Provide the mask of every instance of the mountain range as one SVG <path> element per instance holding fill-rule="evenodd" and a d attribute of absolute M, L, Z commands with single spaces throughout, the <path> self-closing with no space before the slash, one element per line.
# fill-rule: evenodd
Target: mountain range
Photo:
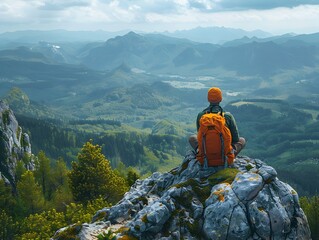
<path fill-rule="evenodd" d="M 254 37 L 250 38 L 246 37 L 220 45 L 194 42 L 186 39 L 173 38 L 158 34 L 139 34 L 130 32 L 122 36 L 118 36 L 111 38 L 104 42 L 94 42 L 90 43 L 74 44 L 70 48 L 70 43 L 40 42 L 32 45 L 10 49 L 5 49 L 0 52 L 1 59 L 12 58 L 16 60 L 44 61 L 45 62 L 52 61 L 57 63 L 82 64 L 92 69 L 105 71 L 113 69 L 124 63 L 131 67 L 158 73 L 189 73 L 195 71 L 199 73 L 204 72 L 213 73 L 215 69 L 221 68 L 230 71 L 235 71 L 240 74 L 249 75 L 269 75 L 277 72 L 283 69 L 292 69 L 298 67 L 312 67 L 318 63 L 318 42 L 319 34 L 303 35 L 294 36 L 292 35 L 286 35 L 261 39 Z"/>
<path fill-rule="evenodd" d="M 61 29 L 58 30 L 44 31 L 31 30 L 27 31 L 4 32 L 0 34 L 0 46 L 8 44 L 7 46 L 22 43 L 36 43 L 40 41 L 59 42 L 83 42 L 106 41 L 106 40 L 120 35 L 124 35 L 130 31 L 126 30 L 113 32 L 107 31 L 68 31 Z M 238 39 L 245 36 L 263 38 L 272 36 L 271 34 L 260 30 L 248 31 L 237 29 L 221 27 L 197 27 L 197 28 L 172 32 L 156 32 L 156 34 L 160 34 L 176 38 L 185 38 L 196 42 L 220 44 L 231 40 Z M 145 34 L 142 31 L 141 34 Z"/>
<path fill-rule="evenodd" d="M 199 77 L 206 76 L 217 79 L 221 82 L 221 86 L 226 86 L 233 91 L 239 86 L 251 86 L 255 89 L 264 86 L 272 88 L 285 84 L 287 76 L 280 76 L 289 74 L 289 85 L 294 84 L 298 81 L 309 84 L 311 88 L 317 89 L 317 84 L 314 83 L 318 69 L 318 43 L 319 33 L 306 35 L 287 35 L 265 38 L 247 37 L 220 45 L 215 44 L 194 42 L 186 39 L 174 38 L 158 34 L 139 34 L 130 32 L 122 36 L 117 36 L 102 42 L 80 42 L 69 43 L 43 42 L 22 44 L 18 47 L 1 49 L 0 54 L 1 67 L 0 82 L 3 86 L 0 91 L 0 95 L 13 86 L 21 87 L 37 100 L 43 100 L 43 96 L 39 98 L 28 89 L 51 88 L 79 88 L 85 82 L 90 82 L 86 86 L 98 86 L 121 66 L 125 66 L 136 74 L 143 75 L 150 79 L 166 78 L 176 81 L 192 82 Z M 238 85 L 237 79 L 246 79 Z M 202 87 L 206 87 L 206 83 L 201 82 Z M 230 84 L 230 79 L 236 79 Z M 58 94 L 57 89 L 53 90 Z M 2 34 L 0 39 L 4 39 Z"/>

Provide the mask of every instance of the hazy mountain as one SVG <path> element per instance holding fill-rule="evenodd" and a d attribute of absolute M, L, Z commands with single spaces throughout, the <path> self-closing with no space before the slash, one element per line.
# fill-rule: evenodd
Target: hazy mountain
<path fill-rule="evenodd" d="M 13 60 L 17 60 L 22 61 L 20 60 L 32 61 L 45 62 L 49 62 L 51 61 L 42 54 L 43 53 L 31 51 L 30 48 L 22 46 L 14 49 L 1 50 L 0 53 L 0 58 L 9 60 L 9 59 Z"/>
<path fill-rule="evenodd" d="M 67 116 L 61 114 L 61 112 L 55 112 L 54 110 L 47 106 L 30 100 L 28 95 L 20 89 L 16 87 L 13 87 L 5 96 L 3 99 L 10 107 L 15 113 L 16 114 L 35 118 L 36 119 L 42 118 L 47 119 L 63 119 Z"/>
<path fill-rule="evenodd" d="M 206 43 L 221 44 L 225 42 L 244 37 L 250 37 L 248 38 L 254 37 L 263 38 L 270 37 L 271 34 L 260 30 L 250 31 L 246 31 L 241 29 L 237 29 L 221 27 L 199 27 L 194 29 L 177 31 L 170 33 L 165 31 L 163 34 L 168 36 L 180 38 L 185 38 L 197 42 Z"/>
<path fill-rule="evenodd" d="M 4 54 L 0 54 L 7 57 L 0 57 L 0 81 L 1 85 L 0 92 L 2 95 L 12 87 L 18 87 L 22 89 L 36 101 L 41 101 L 50 102 L 59 98 L 66 97 L 73 97 L 83 89 L 90 89 L 88 82 L 101 82 L 104 78 L 105 74 L 100 73 L 91 70 L 83 66 L 77 65 L 61 64 L 50 61 L 41 54 L 23 50 L 14 51 Z"/>
<path fill-rule="evenodd" d="M 270 41 L 268 42 L 254 42 L 241 45 L 234 47 L 223 47 L 215 51 L 213 60 L 211 61 L 210 66 L 221 66 L 226 69 L 233 70 L 243 74 L 254 75 L 252 74 L 263 75 L 271 75 L 282 69 L 293 69 L 305 66 L 313 66 L 318 62 L 317 57 L 318 53 L 315 47 L 306 45 L 302 45 L 287 47 Z"/>
<path fill-rule="evenodd" d="M 241 74 L 252 75 L 269 75 L 277 72 L 283 69 L 290 69 L 301 68 L 305 66 L 313 66 L 317 64 L 319 33 L 306 35 L 296 35 L 288 34 L 266 38 L 246 37 L 220 45 L 194 42 L 189 40 L 171 37 L 159 34 L 139 34 L 131 32 L 122 36 L 117 36 L 102 42 L 78 43 L 66 43 L 40 42 L 21 48 L 21 47 L 9 50 L 5 49 L 0 55 L 3 56 L 10 54 L 15 56 L 15 59 L 19 58 L 28 61 L 28 58 L 33 61 L 35 57 L 40 58 L 39 52 L 43 55 L 41 61 L 48 61 L 58 63 L 77 64 L 83 64 L 89 68 L 101 71 L 110 71 L 123 64 L 145 71 L 161 74 L 172 74 L 215 74 L 216 69 L 224 69 L 224 71 L 234 71 Z M 27 56 L 26 52 L 35 56 Z"/>
<path fill-rule="evenodd" d="M 36 43 L 40 41 L 51 42 L 84 42 L 101 41 L 105 41 L 110 38 L 127 33 L 128 31 L 109 32 L 107 31 L 78 31 L 56 30 L 41 31 L 39 30 L 27 30 L 24 31 L 7 32 L 0 34 L 0 43 L 4 44 L 5 43 L 13 42 L 24 43 Z"/>
<path fill-rule="evenodd" d="M 201 44 L 195 43 L 185 39 L 185 40 L 167 37 L 160 35 L 141 35 L 131 32 L 123 36 L 120 36 L 110 39 L 104 44 L 90 50 L 88 54 L 83 59 L 83 63 L 89 67 L 101 70 L 111 69 L 123 63 L 125 63 L 133 67 L 140 68 L 140 69 L 157 70 L 171 68 L 174 64 L 173 60 L 187 48 L 198 48 L 198 50 L 204 54 L 216 48 L 214 45 L 206 45 L 200 48 Z"/>
<path fill-rule="evenodd" d="M 319 33 L 314 33 L 312 34 L 303 34 L 299 35 L 293 34 L 286 34 L 282 35 L 263 38 L 253 37 L 247 37 L 247 36 L 224 43 L 223 46 L 238 46 L 246 43 L 257 42 L 267 42 L 271 41 L 276 43 L 279 44 L 289 44 L 289 42 L 293 42 L 305 45 L 313 45 L 318 46 L 319 44 Z"/>
<path fill-rule="evenodd" d="M 0 34 L 0 46 L 11 43 L 36 43 L 40 41 L 60 43 L 64 42 L 84 42 L 105 41 L 110 38 L 128 33 L 130 30 L 125 30 L 112 32 L 99 30 L 100 31 L 69 31 L 60 29 L 58 30 L 50 30 L 46 31 L 36 30 L 30 30 L 10 32 L 5 32 Z M 240 38 L 244 36 L 250 37 L 254 36 L 260 38 L 270 37 L 272 35 L 261 30 L 249 31 L 245 31 L 240 29 L 236 29 L 221 27 L 211 27 L 203 28 L 199 27 L 193 29 L 180 31 L 176 31 L 172 33 L 166 32 L 158 32 L 161 34 L 168 36 L 182 38 L 186 38 L 193 41 L 199 42 L 216 43 L 220 43 Z"/>
<path fill-rule="evenodd" d="M 125 35 L 110 39 L 104 44 L 98 47 L 92 48 L 87 55 L 83 59 L 83 63 L 89 67 L 99 70 L 109 70 L 123 63 L 123 62 L 133 67 L 155 72 L 168 73 L 174 71 L 178 73 L 194 71 L 210 70 L 221 67 L 227 70 L 235 71 L 242 74 L 255 75 L 270 75 L 282 69 L 292 69 L 305 66 L 314 66 L 318 60 L 317 57 L 318 53 L 316 47 L 311 44 L 300 44 L 296 42 L 281 43 L 281 44 L 271 41 L 262 42 L 252 41 L 242 41 L 245 43 L 234 46 L 223 46 L 191 42 L 187 40 L 177 40 L 174 38 L 156 38 L 152 35 L 141 35 L 131 32 Z M 247 38 L 242 40 L 248 40 Z"/>

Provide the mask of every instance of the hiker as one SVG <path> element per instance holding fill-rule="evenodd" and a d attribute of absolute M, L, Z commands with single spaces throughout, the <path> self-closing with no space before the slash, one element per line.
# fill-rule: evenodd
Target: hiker
<path fill-rule="evenodd" d="M 234 159 L 245 146 L 246 142 L 244 138 L 239 136 L 237 126 L 234 118 L 230 112 L 224 112 L 220 105 L 222 98 L 222 93 L 220 89 L 216 87 L 213 87 L 208 90 L 208 101 L 210 104 L 208 107 L 198 114 L 196 122 L 198 134 L 190 136 L 189 141 L 190 144 L 197 154 L 197 158 L 202 166 L 206 165 L 206 167 L 219 167 L 224 166 L 226 167 L 233 164 Z M 215 123 L 220 121 L 220 127 L 215 126 L 211 126 L 213 121 Z M 215 132 L 215 137 L 210 137 L 211 133 L 209 132 Z M 209 119 L 214 118 L 214 121 Z M 215 150 L 210 150 L 215 147 Z M 221 150 L 223 147 L 224 151 Z M 200 124 L 205 125 L 206 127 Z"/>

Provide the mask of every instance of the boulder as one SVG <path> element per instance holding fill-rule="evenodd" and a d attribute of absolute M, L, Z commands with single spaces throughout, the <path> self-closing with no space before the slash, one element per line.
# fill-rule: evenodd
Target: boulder
<path fill-rule="evenodd" d="M 138 180 L 118 203 L 114 206 L 102 209 L 95 214 L 91 223 L 83 225 L 82 230 L 76 235 L 80 239 L 97 239 L 98 234 L 107 234 L 115 239 L 168 239 L 218 239 L 222 240 L 245 239 L 251 240 L 264 239 L 311 239 L 310 231 L 306 217 L 300 206 L 297 192 L 288 185 L 278 179 L 275 169 L 260 160 L 247 157 L 237 157 L 232 168 L 202 169 L 193 152 L 190 151 L 180 166 L 166 173 L 156 173 L 144 180 Z"/>

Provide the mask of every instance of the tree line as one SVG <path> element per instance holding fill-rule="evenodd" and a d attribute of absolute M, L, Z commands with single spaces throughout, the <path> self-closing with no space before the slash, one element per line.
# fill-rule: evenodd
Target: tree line
<path fill-rule="evenodd" d="M 16 185 L 16 189 L 6 185 L 4 181 L 0 179 L 0 239 L 4 240 L 19 239 L 47 239 L 53 236 L 56 230 L 73 223 L 79 223 L 90 222 L 93 214 L 98 210 L 116 203 L 139 177 L 137 171 L 132 168 L 127 168 L 121 172 L 111 167 L 110 163 L 103 154 L 99 145 L 94 145 L 92 140 L 85 143 L 79 153 L 76 161 L 72 162 L 72 166 L 69 170 L 65 162 L 62 158 L 52 161 L 47 157 L 44 151 L 40 151 L 36 157 L 35 170 L 30 172 L 24 168 L 22 161 L 18 162 L 15 175 Z"/>
<path fill-rule="evenodd" d="M 58 123 L 54 121 L 30 118 L 25 116 L 18 115 L 17 118 L 19 123 L 22 127 L 30 136 L 33 152 L 38 153 L 41 149 L 50 157 L 54 159 L 61 157 L 64 159 L 68 167 L 71 167 L 71 161 L 75 158 L 82 145 L 89 139 L 94 139 L 96 143 L 102 146 L 102 152 L 109 160 L 113 168 L 123 164 L 127 167 L 131 166 L 134 167 L 140 166 L 143 174 L 157 170 L 159 163 L 164 163 L 169 160 L 171 155 L 179 155 L 183 157 L 186 151 L 186 136 L 148 134 L 142 131 L 128 129 L 121 127 L 117 129 L 105 131 L 102 130 L 95 133 L 88 130 L 84 131 L 76 125 L 73 126 L 63 122 Z M 150 151 L 152 154 L 152 159 L 147 159 Z M 97 125 L 92 124 L 92 128 Z M 91 120 L 86 123 L 89 124 Z"/>

